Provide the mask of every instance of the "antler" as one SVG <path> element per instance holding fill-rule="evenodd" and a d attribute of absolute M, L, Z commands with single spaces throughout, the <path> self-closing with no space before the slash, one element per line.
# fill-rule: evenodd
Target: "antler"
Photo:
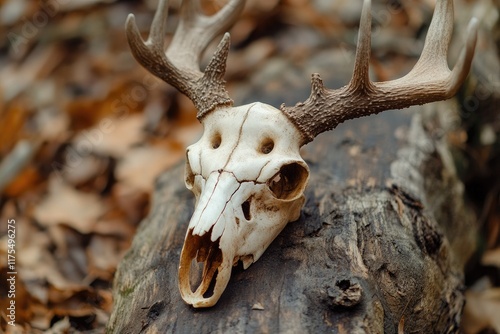
<path fill-rule="evenodd" d="M 452 0 L 438 0 L 421 56 L 412 70 L 405 76 L 399 79 L 385 82 L 370 82 L 369 77 L 369 69 L 371 30 L 370 0 L 364 0 L 360 23 L 360 27 L 353 76 L 349 84 L 337 90 L 331 90 L 325 88 L 319 74 L 312 74 L 312 89 L 310 97 L 304 102 L 299 103 L 293 107 L 286 107 L 281 104 L 281 109 L 298 128 L 303 135 L 302 145 L 312 141 L 318 134 L 332 129 L 346 120 L 378 113 L 385 110 L 405 108 L 414 105 L 419 105 L 440 100 L 444 100 L 453 96 L 465 79 L 470 68 L 475 48 L 477 33 L 477 21 L 474 17 L 470 22 L 468 28 L 466 43 L 453 70 L 449 70 L 447 63 L 447 53 L 452 34 L 453 22 L 453 5 Z"/>
<path fill-rule="evenodd" d="M 126 24 L 126 34 L 133 54 L 137 61 L 150 72 L 173 86 L 190 98 L 193 102 L 198 111 L 197 118 L 201 119 L 204 115 L 220 106 L 232 106 L 232 101 L 225 88 L 224 76 L 230 41 L 229 33 L 225 33 L 204 73 L 200 71 L 199 64 L 201 55 L 208 45 L 215 37 L 228 29 L 235 21 L 245 4 L 245 0 L 230 0 L 228 4 L 215 14 L 211 16 L 206 16 L 201 13 L 201 7 L 198 0 L 187 0 L 182 4 L 180 21 L 168 49 L 164 50 L 164 36 L 165 24 L 168 13 L 168 0 L 160 0 L 159 4 L 152 23 L 148 39 L 144 42 L 135 23 L 134 14 L 129 14 Z"/>

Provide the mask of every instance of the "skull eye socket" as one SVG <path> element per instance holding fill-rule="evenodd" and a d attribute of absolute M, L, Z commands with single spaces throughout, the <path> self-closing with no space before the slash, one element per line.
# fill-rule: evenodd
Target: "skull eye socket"
<path fill-rule="evenodd" d="M 281 167 L 280 171 L 271 178 L 267 183 L 268 186 L 276 198 L 284 200 L 291 200 L 303 193 L 308 176 L 308 171 L 301 165 L 297 163 L 291 163 Z"/>
<path fill-rule="evenodd" d="M 217 132 L 212 136 L 211 141 L 211 147 L 214 149 L 216 149 L 220 147 L 222 139 L 220 134 L 221 133 Z"/>
<path fill-rule="evenodd" d="M 266 154 L 270 154 L 274 147 L 274 141 L 270 138 L 266 138 L 261 144 L 260 149 L 261 153 Z"/>

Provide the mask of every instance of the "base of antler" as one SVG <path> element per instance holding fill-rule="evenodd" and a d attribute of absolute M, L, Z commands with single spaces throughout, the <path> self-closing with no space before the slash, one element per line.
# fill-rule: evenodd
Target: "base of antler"
<path fill-rule="evenodd" d="M 473 216 L 463 204 L 461 184 L 456 177 L 449 159 L 445 133 L 450 130 L 441 125 L 440 120 L 451 117 L 446 112 L 454 109 L 452 101 L 446 106 L 433 105 L 426 108 L 440 108 L 440 113 L 430 110 L 411 118 L 413 111 L 392 113 L 352 121 L 321 137 L 307 147 L 304 156 L 311 169 L 311 178 L 306 193 L 306 203 L 299 221 L 289 224 L 257 262 L 245 270 L 235 266 L 228 286 L 216 306 L 202 311 L 196 310 L 184 303 L 178 289 L 177 272 L 181 249 L 194 202 L 192 194 L 184 188 L 182 167 L 175 168 L 162 176 L 157 183 L 152 211 L 137 233 L 130 251 L 119 266 L 114 285 L 114 310 L 108 325 L 108 333 L 169 333 L 248 332 L 297 332 L 397 333 L 399 328 L 441 333 L 454 332 L 459 324 L 463 302 L 463 265 L 473 249 L 475 233 Z M 438 139 L 427 133 L 425 129 L 441 133 Z M 394 133 L 404 134 L 405 138 L 395 139 Z"/>

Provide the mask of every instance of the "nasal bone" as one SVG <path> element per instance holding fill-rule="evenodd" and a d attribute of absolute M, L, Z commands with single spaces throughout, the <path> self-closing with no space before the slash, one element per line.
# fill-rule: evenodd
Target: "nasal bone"
<path fill-rule="evenodd" d="M 211 173 L 208 178 L 202 191 L 189 225 L 189 229 L 193 230 L 192 234 L 201 236 L 212 229 L 211 241 L 215 241 L 222 235 L 226 221 L 232 217 L 232 205 L 228 205 L 242 184 L 236 178 L 233 173 L 225 171 L 219 170 Z"/>

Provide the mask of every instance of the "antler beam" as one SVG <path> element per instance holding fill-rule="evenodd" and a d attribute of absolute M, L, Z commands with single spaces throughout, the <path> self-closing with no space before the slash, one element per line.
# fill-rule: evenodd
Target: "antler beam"
<path fill-rule="evenodd" d="M 181 18 L 168 50 L 164 50 L 164 38 L 165 24 L 168 14 L 168 0 L 160 0 L 159 4 L 152 23 L 147 41 L 143 40 L 137 27 L 134 15 L 130 14 L 127 19 L 126 26 L 126 34 L 133 54 L 137 61 L 150 72 L 176 88 L 191 99 L 198 111 L 197 118 L 201 119 L 204 115 L 220 106 L 232 106 L 233 102 L 226 91 L 225 86 L 224 76 L 230 41 L 229 34 L 225 33 L 204 73 L 200 69 L 199 65 L 201 56 L 208 45 L 214 38 L 228 29 L 238 17 L 245 4 L 245 0 L 230 0 L 228 4 L 213 16 L 203 16 L 199 0 L 184 1 L 181 10 Z"/>
<path fill-rule="evenodd" d="M 312 89 L 310 97 L 304 102 L 299 103 L 292 107 L 281 106 L 280 108 L 299 129 L 302 134 L 302 145 L 312 141 L 318 134 L 332 129 L 346 120 L 379 113 L 385 110 L 405 108 L 414 105 L 419 105 L 452 97 L 466 78 L 472 62 L 477 36 L 477 19 L 472 19 L 469 23 L 465 45 L 454 68 L 451 72 L 447 64 L 447 53 L 452 34 L 453 24 L 453 0 L 438 0 L 422 53 L 414 68 L 405 76 L 399 79 L 385 82 L 371 82 L 369 78 L 369 69 L 371 30 L 371 5 L 370 0 L 364 0 L 360 23 L 360 27 L 353 76 L 349 84 L 337 90 L 331 90 L 325 88 L 319 74 L 312 74 Z"/>

